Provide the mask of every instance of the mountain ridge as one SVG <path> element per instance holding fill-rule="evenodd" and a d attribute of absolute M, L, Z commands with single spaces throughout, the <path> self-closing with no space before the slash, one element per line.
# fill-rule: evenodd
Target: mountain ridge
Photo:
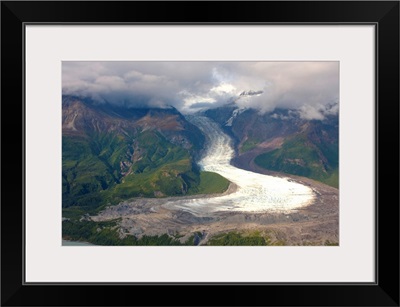
<path fill-rule="evenodd" d="M 97 209 L 109 203 L 116 203 L 132 197 L 160 197 L 178 195 L 195 194 L 201 191 L 207 191 L 207 185 L 201 178 L 208 178 L 216 175 L 201 176 L 200 171 L 195 162 L 204 146 L 204 136 L 198 128 L 189 122 L 174 108 L 127 108 L 105 104 L 98 104 L 75 97 L 63 97 L 62 127 L 63 135 L 62 139 L 63 155 L 62 159 L 63 199 L 63 207 L 81 207 L 87 210 Z M 217 181 L 222 182 L 221 186 L 225 186 L 226 179 L 217 176 Z"/>
<path fill-rule="evenodd" d="M 271 112 L 261 113 L 254 109 L 249 108 L 245 109 L 230 104 L 219 108 L 207 110 L 205 114 L 219 123 L 227 133 L 233 137 L 235 141 L 236 154 L 232 162 L 235 166 L 258 172 L 253 163 L 266 170 L 306 177 L 320 181 L 334 187 L 338 187 L 339 142 L 338 115 L 333 114 L 325 116 L 324 120 L 307 120 L 302 118 L 297 110 L 277 109 Z"/>

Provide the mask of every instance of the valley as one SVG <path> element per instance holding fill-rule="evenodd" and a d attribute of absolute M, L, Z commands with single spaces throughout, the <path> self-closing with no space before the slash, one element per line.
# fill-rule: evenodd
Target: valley
<path fill-rule="evenodd" d="M 325 61 L 62 61 L 62 94 L 61 99 L 62 111 L 61 119 L 62 137 L 61 178 L 62 192 L 62 240 L 75 244 L 142 246 L 222 246 L 226 245 L 301 246 L 334 246 L 339 244 L 339 62 Z"/>
<path fill-rule="evenodd" d="M 206 144 L 207 149 L 199 164 L 202 170 L 215 172 L 230 180 L 231 186 L 226 192 L 216 195 L 204 195 L 158 198 L 144 198 L 128 200 L 113 206 L 109 206 L 98 214 L 90 217 L 90 221 L 99 222 L 115 221 L 115 228 L 120 238 L 134 237 L 160 237 L 166 234 L 173 238 L 177 238 L 174 245 L 192 242 L 194 234 L 200 234 L 197 245 L 212 244 L 214 238 L 228 234 L 253 238 L 255 234 L 267 245 L 321 245 L 338 243 L 338 194 L 336 189 L 306 178 L 263 175 L 237 168 L 229 164 L 234 154 L 230 137 L 221 131 L 216 124 L 206 117 L 197 116 L 189 119 L 201 129 L 207 137 Z"/>
<path fill-rule="evenodd" d="M 338 115 L 329 115 L 322 120 L 308 120 L 301 118 L 297 110 L 289 110 L 277 109 L 273 112 L 262 114 L 252 109 L 239 109 L 232 103 L 223 107 L 207 110 L 205 114 L 215 121 L 235 140 L 236 154 L 231 163 L 241 168 L 262 173 L 268 170 L 286 174 L 310 178 L 338 188 L 339 140 Z"/>
<path fill-rule="evenodd" d="M 229 182 L 213 172 L 202 173 L 194 161 L 203 147 L 204 137 L 200 130 L 189 122 L 178 112 L 174 109 L 128 109 L 105 106 L 66 96 L 63 106 L 63 136 L 62 141 L 63 155 L 62 159 L 63 203 L 64 212 L 68 217 L 75 211 L 93 212 L 110 203 L 115 204 L 132 197 L 162 197 L 178 195 L 221 192 L 227 189 Z"/>

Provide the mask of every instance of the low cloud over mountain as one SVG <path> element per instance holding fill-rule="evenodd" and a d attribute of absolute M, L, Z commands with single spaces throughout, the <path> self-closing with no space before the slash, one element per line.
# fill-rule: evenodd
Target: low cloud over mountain
<path fill-rule="evenodd" d="M 202 109 L 217 107 L 234 100 L 238 106 L 257 109 L 262 113 L 272 111 L 277 108 L 297 109 L 304 119 L 323 119 L 326 114 L 337 113 L 339 96 L 339 62 L 333 62 L 150 62 L 75 62 L 65 61 L 62 67 L 62 80 L 63 94 L 91 98 L 100 103 L 104 102 L 135 107 L 158 107 L 173 106 L 183 113 L 192 113 Z"/>

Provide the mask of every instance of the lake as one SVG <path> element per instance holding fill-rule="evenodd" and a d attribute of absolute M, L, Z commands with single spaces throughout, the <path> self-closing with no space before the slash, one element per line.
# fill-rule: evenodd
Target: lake
<path fill-rule="evenodd" d="M 68 240 L 62 240 L 62 246 L 94 246 L 96 245 L 86 242 L 70 241 Z"/>

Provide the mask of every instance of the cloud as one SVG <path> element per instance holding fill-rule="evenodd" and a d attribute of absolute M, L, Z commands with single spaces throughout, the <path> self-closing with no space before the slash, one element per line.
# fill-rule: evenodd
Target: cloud
<path fill-rule="evenodd" d="M 300 117 L 304 119 L 309 120 L 313 119 L 320 120 L 324 119 L 324 114 L 322 113 L 322 109 L 311 105 L 304 105 L 300 107 L 299 111 Z"/>
<path fill-rule="evenodd" d="M 333 115 L 337 115 L 339 111 L 339 105 L 337 100 L 336 102 L 328 104 L 322 105 L 323 104 L 311 105 L 302 105 L 298 110 L 298 115 L 302 118 L 308 120 L 314 119 L 319 120 L 323 120 L 326 116 Z"/>
<path fill-rule="evenodd" d="M 332 114 L 338 111 L 339 85 L 339 62 L 333 62 L 118 62 L 75 62 L 65 61 L 62 67 L 62 82 L 63 94 L 90 97 L 100 103 L 107 102 L 135 107 L 148 106 L 154 106 L 163 107 L 172 105 L 184 113 L 194 112 L 204 108 L 211 108 L 223 105 L 230 101 L 234 101 L 241 107 L 254 108 L 264 112 L 272 111 L 276 108 L 296 109 L 304 118 L 313 119 L 321 119 L 328 114 Z"/>

